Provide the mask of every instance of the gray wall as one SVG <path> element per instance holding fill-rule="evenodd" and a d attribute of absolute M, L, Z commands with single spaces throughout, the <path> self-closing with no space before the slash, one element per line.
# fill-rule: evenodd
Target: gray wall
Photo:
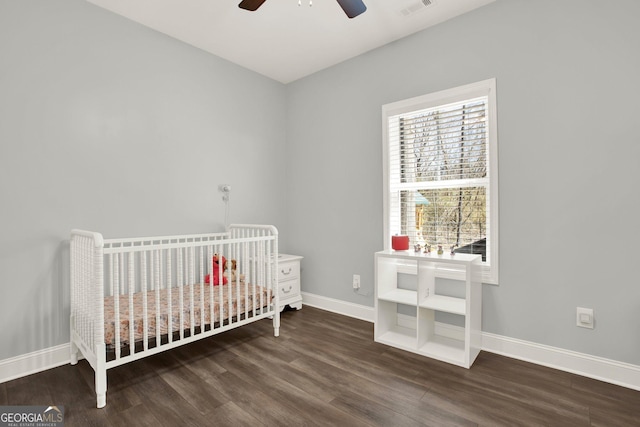
<path fill-rule="evenodd" d="M 373 253 L 383 248 L 382 231 L 381 105 L 387 103 L 489 78 L 497 77 L 499 142 L 500 204 L 500 286 L 484 285 L 483 331 L 640 365 L 640 290 L 635 258 L 640 237 L 638 184 L 640 180 L 640 134 L 637 128 L 640 87 L 640 25 L 640 3 L 636 0 L 597 1 L 549 0 L 500 0 L 490 5 L 287 85 L 288 221 L 282 236 L 293 252 L 304 256 L 302 280 L 303 291 L 372 307 L 374 297 L 355 295 L 351 288 L 352 273 L 362 274 L 362 293 L 373 290 Z M 594 308 L 596 328 L 591 330 L 575 327 L 576 306 Z"/>
<path fill-rule="evenodd" d="M 68 239 L 71 228 L 84 228 L 102 232 L 107 237 L 138 236 L 221 231 L 224 223 L 224 205 L 217 190 L 218 183 L 232 184 L 231 221 L 283 224 L 285 199 L 280 189 L 284 186 L 285 111 L 285 89 L 282 85 L 80 0 L 0 0 L 0 326 L 0 360 L 69 342 Z"/>

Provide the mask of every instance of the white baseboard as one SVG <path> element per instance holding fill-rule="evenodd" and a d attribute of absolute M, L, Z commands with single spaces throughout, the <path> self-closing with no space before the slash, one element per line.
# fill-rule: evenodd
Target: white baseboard
<path fill-rule="evenodd" d="M 9 381 L 70 363 L 70 348 L 68 343 L 46 349 L 41 350 L 0 361 L 0 383 Z"/>
<path fill-rule="evenodd" d="M 568 372 L 640 391 L 640 366 L 617 361 L 559 348 L 493 334 L 486 332 L 482 332 L 482 350 L 512 358 Z M 303 304 L 344 315 L 372 322 L 375 316 L 374 308 L 346 302 L 308 293 L 303 293 Z M 457 339 L 461 339 L 463 332 L 462 328 L 442 323 L 436 323 L 436 333 Z M 401 326 L 415 328 L 415 318 L 406 315 L 398 314 L 398 322 Z"/>
<path fill-rule="evenodd" d="M 305 292 L 302 292 L 303 305 L 307 305 L 328 311 L 371 322 L 374 322 L 374 308 L 372 307 L 362 305 L 348 302 Z"/>
<path fill-rule="evenodd" d="M 483 332 L 482 349 L 486 351 L 537 364 L 587 377 L 640 391 L 640 366 L 563 349 Z"/>

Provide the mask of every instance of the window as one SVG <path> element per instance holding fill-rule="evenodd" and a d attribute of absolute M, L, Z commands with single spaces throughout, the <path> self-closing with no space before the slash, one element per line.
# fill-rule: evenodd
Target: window
<path fill-rule="evenodd" d="M 384 172 L 384 216 L 385 248 L 390 248 L 391 236 L 397 234 L 409 235 L 412 247 L 416 243 L 432 245 L 433 250 L 440 244 L 448 251 L 452 246 L 455 252 L 481 254 L 483 262 L 483 282 L 498 284 L 498 232 L 497 129 L 495 92 L 495 79 L 485 81 L 389 104 L 383 106 Z"/>

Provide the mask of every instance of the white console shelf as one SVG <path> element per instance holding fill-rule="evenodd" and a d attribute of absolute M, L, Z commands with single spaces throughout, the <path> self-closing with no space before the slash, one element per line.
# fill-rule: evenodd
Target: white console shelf
<path fill-rule="evenodd" d="M 481 313 L 482 299 L 481 276 L 481 256 L 465 254 L 427 254 L 404 251 L 385 250 L 375 254 L 375 312 L 374 341 L 467 368 L 472 365 L 481 348 Z M 436 334 L 435 312 L 453 313 L 464 317 L 464 339 L 460 340 Z M 443 295 L 442 289 L 436 289 L 436 279 L 442 271 L 450 273 L 445 277 L 451 277 L 451 270 L 457 271 L 464 282 L 465 296 L 461 297 Z M 398 325 L 398 308 L 401 306 L 413 307 L 416 312 L 415 325 Z M 399 273 L 405 273 L 414 285 L 406 289 L 399 287 Z"/>

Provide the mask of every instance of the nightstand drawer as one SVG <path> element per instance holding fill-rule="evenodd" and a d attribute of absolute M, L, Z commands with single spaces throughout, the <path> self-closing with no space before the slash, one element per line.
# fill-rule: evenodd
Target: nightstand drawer
<path fill-rule="evenodd" d="M 279 263 L 278 268 L 278 282 L 281 282 L 294 279 L 299 279 L 300 275 L 300 268 L 299 261 L 294 262 L 285 262 Z"/>
<path fill-rule="evenodd" d="M 293 280 L 280 281 L 278 284 L 278 290 L 280 298 L 280 301 L 284 301 L 290 298 L 299 296 L 300 292 L 300 279 L 291 279 Z"/>

